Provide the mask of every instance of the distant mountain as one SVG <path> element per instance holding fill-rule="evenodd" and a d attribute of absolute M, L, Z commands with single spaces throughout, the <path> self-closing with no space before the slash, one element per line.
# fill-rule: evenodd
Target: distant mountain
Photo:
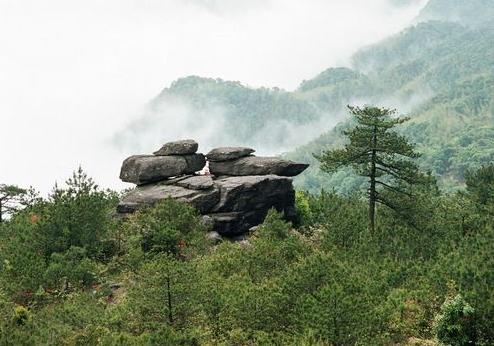
<path fill-rule="evenodd" d="M 415 26 L 380 43 L 362 50 L 353 57 L 353 75 L 361 75 L 360 79 L 371 85 L 368 98 L 372 103 L 395 107 L 411 116 L 413 120 L 402 129 L 416 143 L 423 154 L 421 161 L 423 168 L 434 172 L 445 187 L 457 186 L 462 180 L 466 170 L 494 160 L 494 31 L 490 22 L 481 27 L 468 28 L 456 23 L 429 21 Z M 290 158 L 311 163 L 311 168 L 295 181 L 299 187 L 314 191 L 323 187 L 334 188 L 342 192 L 350 191 L 363 182 L 345 172 L 330 176 L 320 172 L 318 164 L 311 154 L 342 144 L 341 129 L 349 125 L 344 123 L 308 144 L 287 155 Z M 338 82 L 327 80 L 327 86 L 317 82 L 322 79 L 318 76 L 304 84 L 318 83 L 318 88 L 330 89 Z"/>
<path fill-rule="evenodd" d="M 114 138 L 117 145 L 131 147 L 133 151 L 140 150 L 144 151 L 152 149 L 144 138 L 155 138 L 160 141 L 151 145 L 159 146 L 162 141 L 172 140 L 181 137 L 193 137 L 205 146 L 232 145 L 254 146 L 261 149 L 266 153 L 277 153 L 295 148 L 307 142 L 322 132 L 319 125 L 326 114 L 310 100 L 277 88 L 250 88 L 237 82 L 191 76 L 174 81 L 171 86 L 165 89 L 149 103 L 143 116 Z M 334 126 L 335 120 L 324 121 L 327 130 Z"/>
<path fill-rule="evenodd" d="M 423 168 L 434 172 L 447 189 L 461 184 L 466 170 L 494 160 L 494 19 L 492 15 L 494 0 L 431 0 L 418 17 L 417 24 L 377 44 L 365 48 L 354 55 L 350 67 L 329 68 L 313 78 L 302 82 L 297 90 L 290 92 L 275 88 L 250 88 L 239 83 L 193 76 L 180 79 L 164 90 L 150 103 L 142 117 L 117 136 L 114 142 L 131 147 L 133 151 L 142 149 L 148 151 L 161 143 L 147 143 L 145 138 L 156 138 L 160 141 L 182 137 L 193 137 L 210 146 L 230 144 L 254 146 L 264 153 L 277 153 L 292 150 L 286 157 L 312 164 L 310 169 L 294 181 L 300 188 L 317 191 L 324 187 L 347 193 L 363 182 L 347 172 L 330 175 L 321 172 L 312 154 L 343 144 L 341 130 L 350 124 L 344 121 L 334 128 L 335 123 L 345 118 L 347 104 L 372 104 L 396 108 L 413 119 L 401 130 L 414 141 L 423 154 L 421 161 Z"/>
<path fill-rule="evenodd" d="M 438 20 L 443 21 L 456 22 L 465 25 L 475 27 L 481 26 L 487 22 L 491 21 L 494 17 L 494 0 L 430 0 L 421 12 L 418 19 L 420 21 Z"/>

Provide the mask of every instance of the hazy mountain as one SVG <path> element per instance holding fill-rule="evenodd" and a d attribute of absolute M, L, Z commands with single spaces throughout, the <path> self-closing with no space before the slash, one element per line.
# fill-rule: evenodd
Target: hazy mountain
<path fill-rule="evenodd" d="M 424 168 L 433 171 L 445 186 L 453 186 L 462 181 L 465 171 L 494 159 L 494 31 L 489 23 L 471 30 L 457 23 L 430 21 L 413 27 L 376 45 L 364 49 L 354 56 L 354 72 L 366 75 L 362 78 L 372 85 L 372 90 L 369 94 L 375 103 L 395 107 L 412 117 L 412 121 L 402 130 L 415 141 L 423 155 L 421 162 Z M 312 168 L 296 181 L 301 187 L 311 190 L 317 190 L 323 186 L 348 192 L 361 182 L 345 173 L 329 176 L 320 172 L 312 154 L 341 143 L 341 128 L 347 125 L 343 124 L 290 154 L 290 158 L 312 162 Z M 327 89 L 335 82 L 328 81 Z"/>
<path fill-rule="evenodd" d="M 203 149 L 221 145 L 245 145 L 258 147 L 266 153 L 278 153 L 284 150 L 289 150 L 307 142 L 322 132 L 320 125 L 325 115 L 314 103 L 295 94 L 276 88 L 251 88 L 236 82 L 190 76 L 176 81 L 168 88 L 164 89 L 147 107 L 144 115 L 115 138 L 116 143 L 122 146 L 128 146 L 138 150 L 150 149 L 151 144 L 146 142 L 144 138 L 157 138 L 161 141 L 175 139 L 181 137 L 194 137 L 200 142 Z M 335 121 L 323 122 L 328 130 L 334 125 Z M 161 143 L 152 143 L 152 146 L 157 146 Z"/>
<path fill-rule="evenodd" d="M 402 130 L 414 140 L 423 154 L 421 161 L 424 168 L 432 170 L 446 187 L 460 183 L 466 170 L 494 159 L 494 26 L 489 14 L 494 8 L 494 0 L 455 1 L 431 0 L 418 17 L 417 24 L 377 44 L 364 48 L 353 56 L 351 67 L 329 68 L 311 79 L 303 81 L 297 90 L 289 92 L 276 88 L 252 88 L 236 82 L 196 77 L 179 79 L 159 94 L 148 106 L 145 114 L 116 138 L 117 143 L 147 150 L 161 143 L 146 143 L 145 138 L 160 138 L 195 137 L 207 147 L 228 144 L 256 146 L 263 153 L 278 153 L 300 147 L 286 156 L 294 159 L 312 163 L 312 167 L 295 181 L 300 187 L 317 191 L 323 186 L 344 191 L 352 190 L 359 181 L 345 172 L 331 176 L 321 173 L 311 154 L 341 143 L 341 131 L 347 124 L 343 123 L 334 128 L 335 122 L 344 119 L 346 104 L 375 104 L 395 108 L 413 118 Z M 169 124 L 170 117 L 174 117 L 174 124 Z"/>
<path fill-rule="evenodd" d="M 491 21 L 494 16 L 494 0 L 430 0 L 424 8 L 419 16 L 419 21 L 437 20 L 457 22 L 469 26 L 477 27 L 482 25 L 486 22 Z"/>

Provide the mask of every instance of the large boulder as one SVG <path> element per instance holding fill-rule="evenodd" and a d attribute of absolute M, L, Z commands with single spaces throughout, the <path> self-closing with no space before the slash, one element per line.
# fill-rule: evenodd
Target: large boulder
<path fill-rule="evenodd" d="M 241 176 L 258 175 L 266 175 L 295 176 L 303 172 L 309 165 L 281 159 L 274 157 L 264 157 L 248 156 L 233 160 L 217 162 L 213 161 L 209 162 L 209 169 L 211 173 L 218 176 L 225 175 Z"/>
<path fill-rule="evenodd" d="M 188 139 L 189 140 L 181 140 L 177 141 L 169 142 L 165 144 L 157 151 L 152 154 L 160 156 L 177 155 L 187 155 L 196 153 L 198 149 L 198 144 L 196 141 Z"/>
<path fill-rule="evenodd" d="M 204 214 L 210 212 L 216 205 L 219 201 L 220 197 L 219 189 L 214 186 L 206 190 L 198 190 L 188 189 L 180 186 L 170 185 L 166 184 L 151 184 L 137 187 L 122 198 L 117 207 L 117 212 L 122 213 L 132 213 L 145 207 L 152 206 L 156 203 L 167 198 L 171 198 L 182 201 L 191 205 L 198 209 L 200 213 Z"/>
<path fill-rule="evenodd" d="M 251 210 L 268 209 L 272 207 L 276 207 L 282 210 L 285 206 L 294 205 L 294 191 L 291 179 L 274 175 L 268 175 L 264 176 L 250 176 L 226 177 L 215 180 L 215 185 L 220 189 L 220 200 L 213 210 L 215 212 L 247 211 Z"/>
<path fill-rule="evenodd" d="M 134 183 L 138 185 L 154 182 L 185 174 L 190 174 L 200 170 L 204 167 L 205 163 L 204 155 L 200 154 L 194 154 L 186 156 L 166 156 L 138 155 L 132 156 L 126 159 L 123 163 L 120 174 L 120 179 L 125 182 Z"/>
<path fill-rule="evenodd" d="M 243 147 L 222 147 L 216 148 L 211 150 L 206 156 L 209 161 L 225 161 L 232 160 L 248 156 L 255 152 L 255 150 L 251 148 Z"/>

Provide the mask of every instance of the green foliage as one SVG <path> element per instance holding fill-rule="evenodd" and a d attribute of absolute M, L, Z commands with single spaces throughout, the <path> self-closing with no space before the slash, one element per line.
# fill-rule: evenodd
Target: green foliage
<path fill-rule="evenodd" d="M 14 310 L 14 311 L 12 319 L 14 324 L 21 326 L 25 324 L 31 319 L 31 315 L 29 311 L 26 307 L 22 306 L 16 306 Z"/>
<path fill-rule="evenodd" d="M 19 188 L 18 186 L 12 185 L 0 184 L 0 224 L 7 216 L 11 216 L 20 210 L 34 203 L 39 200 L 37 192 L 32 188 L 27 189 Z"/>
<path fill-rule="evenodd" d="M 85 247 L 89 256 L 94 257 L 101 256 L 104 248 L 101 241 L 112 225 L 110 214 L 116 204 L 116 195 L 107 191 L 101 191 L 95 183 L 80 167 L 66 182 L 67 188 L 55 187 L 47 202 L 39 208 L 40 218 L 38 225 L 39 231 L 42 235 L 44 243 L 44 253 L 47 258 L 54 252 L 64 252 L 72 246 Z"/>
<path fill-rule="evenodd" d="M 395 110 L 367 106 L 363 108 L 349 106 L 350 112 L 355 117 L 356 126 L 343 132 L 350 142 L 342 149 L 334 149 L 315 156 L 321 163 L 322 170 L 330 173 L 338 170 L 343 167 L 352 167 L 357 174 L 368 179 L 369 221 L 370 228 L 374 233 L 375 225 L 375 212 L 377 203 L 384 205 L 398 212 L 401 208 L 392 195 L 413 197 L 410 191 L 411 186 L 423 183 L 424 179 L 417 166 L 411 159 L 417 159 L 420 155 L 414 151 L 414 147 L 405 137 L 398 134 L 393 130 L 396 126 L 408 120 L 408 118 L 394 118 Z"/>
<path fill-rule="evenodd" d="M 457 346 L 473 345 L 476 344 L 475 315 L 475 309 L 467 303 L 461 295 L 456 295 L 454 298 L 446 300 L 441 307 L 441 311 L 436 317 L 434 325 L 434 331 L 437 338 L 440 342 L 446 345 Z"/>
<path fill-rule="evenodd" d="M 274 240 L 281 240 L 285 239 L 288 235 L 290 224 L 282 220 L 282 215 L 274 209 L 270 209 L 263 223 L 259 228 L 258 232 L 261 237 L 268 238 Z"/>
<path fill-rule="evenodd" d="M 202 224 L 199 215 L 195 209 L 183 203 L 169 198 L 159 203 L 153 208 L 148 209 L 138 213 L 135 217 L 131 218 L 127 225 L 127 233 L 135 235 L 139 238 L 142 250 L 146 252 L 170 254 L 177 256 L 184 256 L 188 248 L 202 245 L 198 240 L 198 236 L 205 233 L 205 228 Z"/>
<path fill-rule="evenodd" d="M 466 180 L 467 192 L 475 203 L 489 213 L 489 214 L 494 215 L 494 164 L 490 164 L 482 167 L 480 169 L 473 171 L 468 171 L 466 175 Z"/>
<path fill-rule="evenodd" d="M 97 280 L 97 265 L 87 257 L 87 251 L 83 248 L 73 246 L 63 253 L 55 253 L 51 254 L 50 262 L 45 272 L 44 282 L 50 287 L 55 288 L 68 289 L 69 286 L 82 287 L 87 287 L 96 282 Z"/>
<path fill-rule="evenodd" d="M 38 206 L 21 212 L 0 226 L 1 241 L 0 294 L 0 344 L 29 345 L 38 344 L 99 345 L 356 345 L 433 344 L 434 337 L 447 344 L 467 344 L 465 336 L 481 345 L 494 343 L 493 257 L 494 247 L 494 221 L 477 193 L 490 184 L 489 170 L 471 171 L 473 186 L 467 191 L 445 196 L 429 186 L 417 188 L 414 200 L 405 203 L 411 215 L 401 215 L 379 207 L 378 231 L 372 237 L 367 228 L 367 205 L 359 196 L 345 196 L 323 191 L 319 194 L 298 193 L 297 203 L 304 216 L 303 225 L 296 229 L 273 210 L 247 240 L 236 242 L 226 240 L 216 245 L 208 244 L 198 213 L 180 202 L 169 200 L 136 214 L 108 229 L 99 238 L 100 243 L 121 236 L 121 249 L 110 258 L 92 257 L 88 248 L 74 246 L 45 258 L 43 234 L 38 231 L 45 206 Z M 452 285 L 462 298 L 451 300 Z M 144 249 L 143 240 L 153 245 Z"/>

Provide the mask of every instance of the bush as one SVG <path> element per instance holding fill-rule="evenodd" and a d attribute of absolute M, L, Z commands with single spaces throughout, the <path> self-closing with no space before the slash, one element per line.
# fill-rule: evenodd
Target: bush
<path fill-rule="evenodd" d="M 169 198 L 159 203 L 152 208 L 147 209 L 140 212 L 130 219 L 126 226 L 128 228 L 127 232 L 131 236 L 138 236 L 142 250 L 145 252 L 170 254 L 177 256 L 184 256 L 187 249 L 201 244 L 206 231 L 196 210 L 187 204 Z"/>
<path fill-rule="evenodd" d="M 286 222 L 282 219 L 281 214 L 274 209 L 270 209 L 263 223 L 259 228 L 259 234 L 263 237 L 274 240 L 280 240 L 284 239 L 288 236 L 291 225 L 290 223 Z"/>
<path fill-rule="evenodd" d="M 27 308 L 23 306 L 17 306 L 14 308 L 13 321 L 14 323 L 19 326 L 26 324 L 30 319 L 31 321 L 31 314 Z"/>
<path fill-rule="evenodd" d="M 76 247 L 72 247 L 64 253 L 53 253 L 51 256 L 50 263 L 45 273 L 45 282 L 52 287 L 60 287 L 60 285 L 83 287 L 87 287 L 97 281 L 97 277 L 96 273 L 97 269 L 96 264 L 87 257 L 87 253 L 84 248 Z"/>
<path fill-rule="evenodd" d="M 446 345 L 456 346 L 475 345 L 476 341 L 475 314 L 475 310 L 464 299 L 461 295 L 457 295 L 452 299 L 447 299 L 443 305 L 442 305 L 440 313 L 436 316 L 434 323 L 434 331 L 437 338 L 440 342 Z"/>
<path fill-rule="evenodd" d="M 90 257 L 97 258 L 104 249 L 102 242 L 112 225 L 111 212 L 116 206 L 116 195 L 112 192 L 100 190 L 93 180 L 80 168 L 66 182 L 67 187 L 63 188 L 55 187 L 47 202 L 35 210 L 40 214 L 39 231 L 43 238 L 45 247 L 44 252 L 47 259 L 55 252 L 64 252 L 72 246 L 82 247 L 86 248 Z"/>

